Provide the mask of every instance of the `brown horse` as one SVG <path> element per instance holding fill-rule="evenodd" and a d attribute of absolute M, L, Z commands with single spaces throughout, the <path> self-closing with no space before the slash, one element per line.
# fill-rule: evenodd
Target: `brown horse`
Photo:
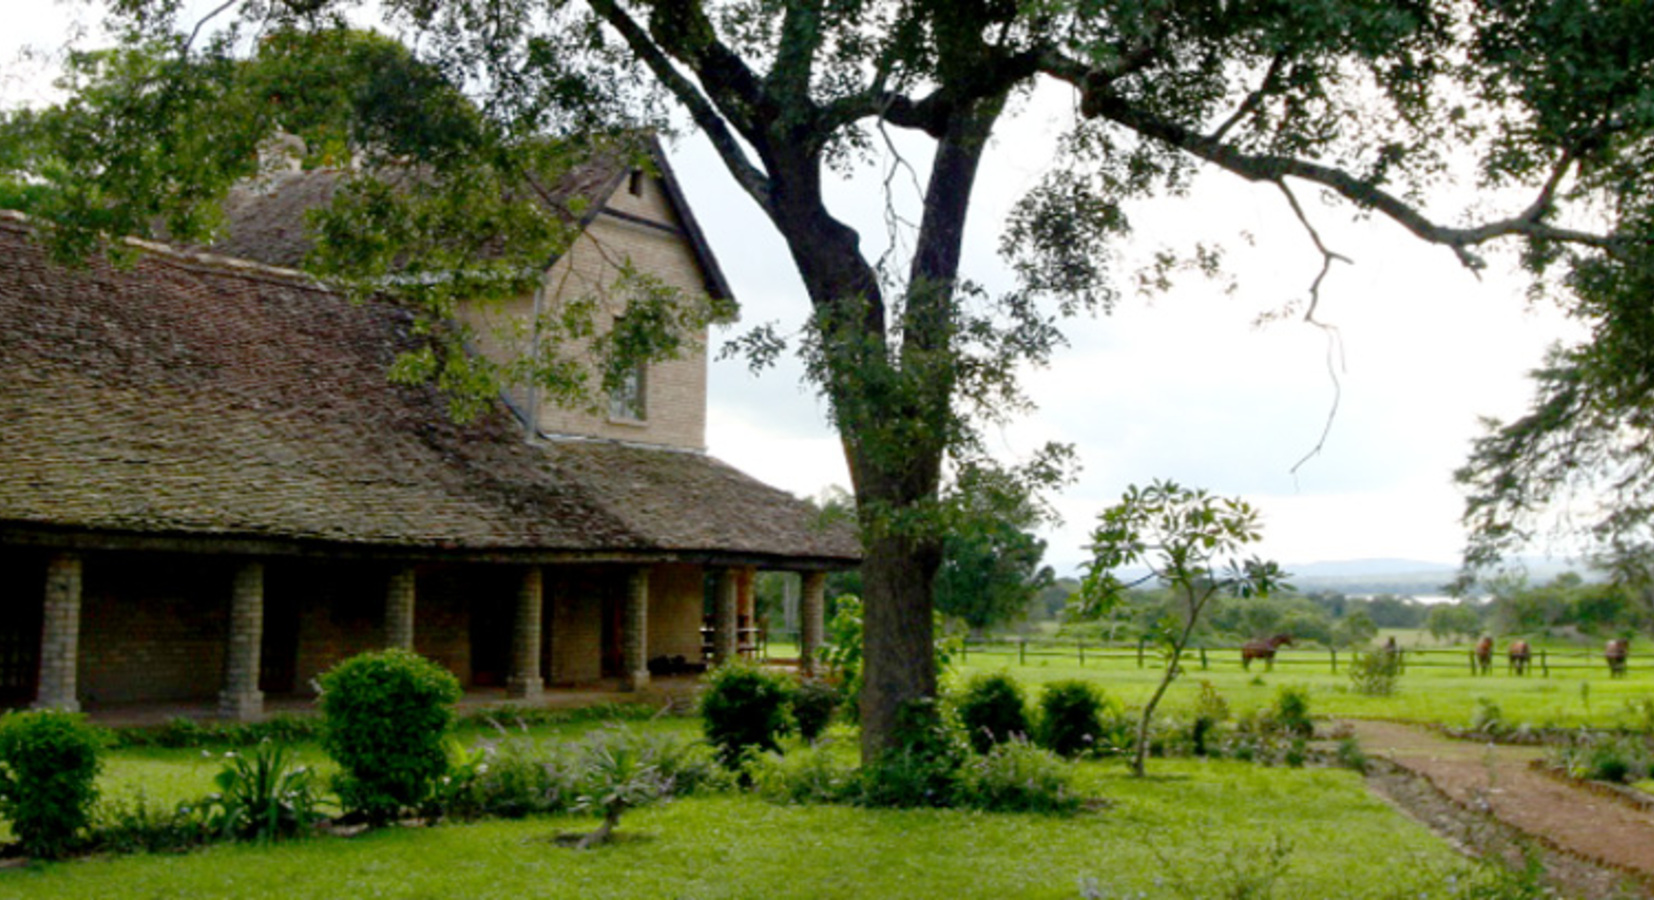
<path fill-rule="evenodd" d="M 1290 645 L 1293 640 L 1291 636 L 1286 634 L 1279 634 L 1264 640 L 1255 640 L 1246 642 L 1241 648 L 1241 658 L 1244 670 L 1249 671 L 1251 660 L 1258 659 L 1265 661 L 1267 671 L 1272 671 L 1274 659 L 1278 648 L 1283 645 Z"/>
<path fill-rule="evenodd" d="M 1517 675 L 1527 675 L 1531 658 L 1531 648 L 1526 641 L 1518 640 L 1511 642 L 1508 649 L 1509 671 Z"/>
<path fill-rule="evenodd" d="M 1611 677 L 1623 677 L 1626 673 L 1630 639 L 1612 639 L 1607 642 L 1605 655 L 1610 671 Z"/>
<path fill-rule="evenodd" d="M 1484 635 L 1476 644 L 1473 653 L 1473 659 L 1475 674 L 1486 675 L 1490 674 L 1493 645 L 1493 638 Z"/>

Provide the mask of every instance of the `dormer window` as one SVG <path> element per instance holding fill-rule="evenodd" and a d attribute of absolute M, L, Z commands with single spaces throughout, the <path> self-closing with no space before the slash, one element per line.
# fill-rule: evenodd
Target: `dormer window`
<path fill-rule="evenodd" d="M 644 181 L 644 171 L 640 168 L 634 168 L 630 170 L 628 182 L 628 192 L 633 196 L 642 196 Z"/>

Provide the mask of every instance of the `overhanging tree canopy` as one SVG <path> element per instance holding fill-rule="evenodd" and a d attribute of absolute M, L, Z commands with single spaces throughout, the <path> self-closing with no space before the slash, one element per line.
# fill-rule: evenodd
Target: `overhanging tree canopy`
<path fill-rule="evenodd" d="M 982 457 L 977 428 L 1024 406 L 1011 373 L 1018 364 L 1049 361 L 1063 315 L 1108 308 L 1115 295 L 1108 249 L 1131 229 L 1126 202 L 1185 189 L 1202 165 L 1277 187 L 1322 254 L 1323 272 L 1341 257 L 1322 242 L 1299 195 L 1306 189 L 1335 196 L 1360 214 L 1381 214 L 1478 269 L 1496 241 L 1516 247 L 1520 264 L 1608 334 L 1626 330 L 1604 308 L 1636 308 L 1646 296 L 1654 221 L 1649 132 L 1654 125 L 1654 28 L 1648 3 L 1589 0 L 827 0 L 384 0 L 384 13 L 419 37 L 422 58 L 475 99 L 486 131 L 512 137 L 605 124 L 635 126 L 651 98 L 669 97 L 713 144 L 734 179 L 784 238 L 807 291 L 811 322 L 798 348 L 828 402 L 848 459 L 865 540 L 866 660 L 864 754 L 884 747 L 901 703 L 935 692 L 930 636 L 932 584 L 941 556 L 945 472 L 950 463 Z M 966 280 L 960 246 L 985 147 L 1016 97 L 1043 82 L 1072 96 L 1075 123 L 1053 148 L 1050 171 L 1006 223 L 1002 251 L 1020 280 L 1015 290 L 992 297 Z M 829 204 L 829 171 L 870 151 L 882 129 L 900 129 L 933 143 L 921 204 L 904 260 L 873 259 Z M 243 46 L 230 39 L 189 43 L 169 0 L 112 0 L 131 42 L 210 70 Z M 190 76 L 166 66 L 128 81 L 152 142 L 179 119 L 210 126 Z M 273 26 L 325 31 L 344 0 L 227 0 L 253 36 Z M 104 183 L 93 211 L 147 201 L 161 153 L 138 154 L 135 168 Z M 48 215 L 52 189 L 111 175 L 112 169 L 57 170 L 8 158 Z M 1473 218 L 1430 199 L 1456 170 L 1504 209 Z M 162 195 L 172 205 L 206 210 L 227 176 L 210 166 L 203 181 Z M 759 328 L 741 341 L 759 363 L 785 349 L 775 332 Z M 1043 456 L 1023 472 L 1033 482 L 1058 480 L 1060 454 Z M 167 153 L 208 159 L 228 144 L 172 141 Z M 1299 307 L 1312 318 L 1321 279 L 1314 280 Z M 147 103 L 182 84 L 178 104 Z M 99 102 L 91 84 L 73 102 Z M 117 220 L 141 228 L 153 215 Z"/>

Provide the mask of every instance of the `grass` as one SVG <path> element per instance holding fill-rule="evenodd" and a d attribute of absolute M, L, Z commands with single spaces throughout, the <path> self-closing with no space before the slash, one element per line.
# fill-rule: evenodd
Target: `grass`
<path fill-rule="evenodd" d="M 1499 705 L 1507 722 L 1560 727 L 1621 725 L 1632 721 L 1629 702 L 1654 697 L 1654 670 L 1634 668 L 1626 679 L 1608 679 L 1606 669 L 1552 669 L 1548 679 L 1536 671 L 1523 679 L 1507 675 L 1501 660 L 1490 677 L 1473 677 L 1466 666 L 1409 666 L 1392 697 L 1370 697 L 1353 692 L 1347 672 L 1350 655 L 1339 653 L 1340 672 L 1332 673 L 1326 651 L 1284 651 L 1272 673 L 1255 662 L 1250 673 L 1242 670 L 1231 655 L 1209 655 L 1210 669 L 1201 670 L 1198 653 L 1185 657 L 1185 675 L 1172 685 L 1162 708 L 1173 714 L 1192 705 L 1201 681 L 1210 681 L 1238 713 L 1270 706 L 1281 686 L 1303 687 L 1310 693 L 1312 713 L 1318 716 L 1368 717 L 1463 726 L 1469 724 L 1482 697 Z M 1062 655 L 1036 655 L 1031 648 L 1024 666 L 1014 651 L 985 653 L 973 648 L 963 662 L 956 659 L 952 667 L 955 678 L 983 671 L 1007 670 L 1032 688 L 1052 680 L 1089 679 L 1126 706 L 1141 706 L 1160 679 L 1159 661 L 1151 652 L 1141 670 L 1134 659 L 1115 656 L 1102 659 L 1090 651 L 1082 668 L 1076 652 L 1065 649 Z"/>
<path fill-rule="evenodd" d="M 1110 895 L 1141 892 L 1167 897 L 1178 882 L 1206 896 L 1245 876 L 1268 844 L 1278 839 L 1295 848 L 1275 897 L 1430 897 L 1460 860 L 1432 835 L 1367 795 L 1358 776 L 1345 771 L 1264 769 L 1233 762 L 1163 761 L 1149 780 L 1130 780 L 1116 763 L 1085 763 L 1079 769 L 1084 792 L 1113 800 L 1109 809 L 1068 819 L 946 811 L 878 811 L 839 807 L 782 807 L 741 794 L 695 798 L 627 815 L 618 845 L 584 853 L 553 846 L 551 835 L 590 828 L 591 820 L 568 817 L 421 828 L 395 828 L 350 839 L 316 839 L 278 847 L 221 846 L 182 856 L 131 856 L 0 870 L 0 898 L 285 897 L 326 898 L 519 898 L 527 896 L 742 898 L 925 897 L 1075 897 L 1082 879 L 1092 879 Z M 117 753 L 109 777 L 182 776 L 195 762 L 147 752 L 132 759 Z"/>

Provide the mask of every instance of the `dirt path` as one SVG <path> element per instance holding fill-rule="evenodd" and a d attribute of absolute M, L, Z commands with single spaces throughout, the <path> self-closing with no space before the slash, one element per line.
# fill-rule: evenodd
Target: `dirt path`
<path fill-rule="evenodd" d="M 1387 722 L 1357 721 L 1351 723 L 1365 753 L 1382 757 L 1426 779 L 1461 809 L 1483 812 L 1533 838 L 1554 851 L 1639 876 L 1646 888 L 1654 885 L 1654 814 L 1557 780 L 1531 768 L 1529 763 L 1543 753 L 1539 748 L 1492 745 L 1449 739 L 1427 729 Z"/>

